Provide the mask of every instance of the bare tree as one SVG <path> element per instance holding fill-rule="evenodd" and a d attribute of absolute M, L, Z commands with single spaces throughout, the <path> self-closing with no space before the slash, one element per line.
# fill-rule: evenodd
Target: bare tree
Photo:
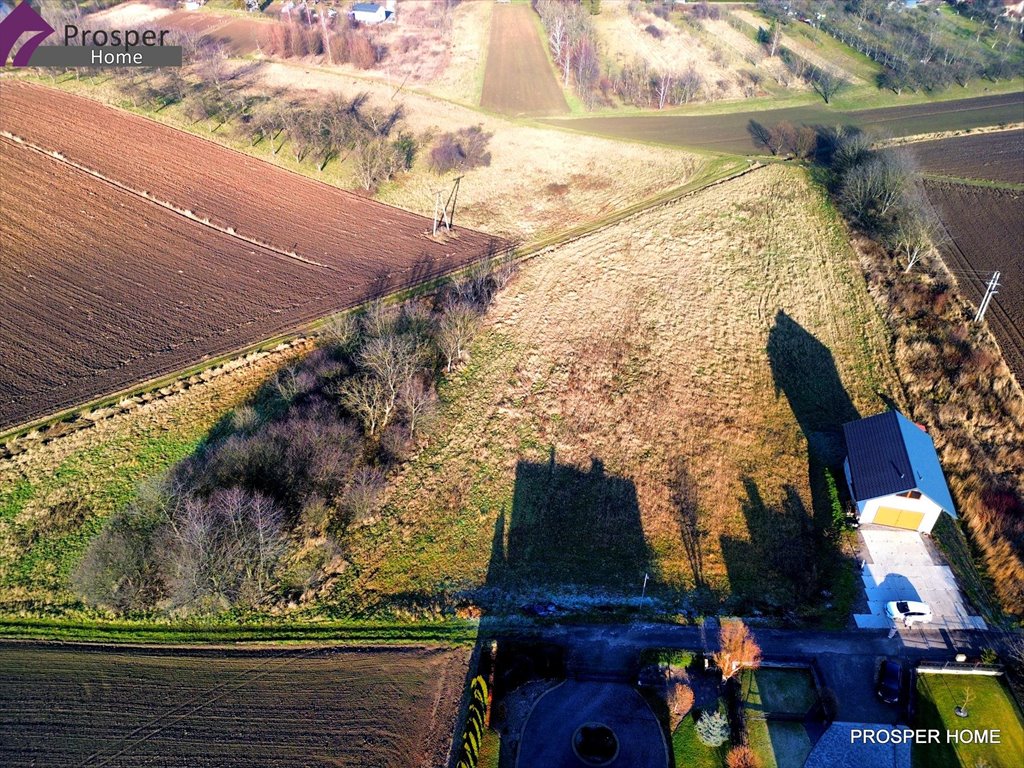
<path fill-rule="evenodd" d="M 408 426 L 411 439 L 415 440 L 417 432 L 428 424 L 436 409 L 437 398 L 434 389 L 419 376 L 411 379 L 403 385 L 399 393 L 399 405 Z"/>
<path fill-rule="evenodd" d="M 659 110 L 663 109 L 668 101 L 673 88 L 674 80 L 674 75 L 670 72 L 666 72 L 657 75 L 655 80 L 658 105 Z"/>
<path fill-rule="evenodd" d="M 932 255 L 947 239 L 946 232 L 939 219 L 919 189 L 912 187 L 905 194 L 897 216 L 887 239 L 895 252 L 906 260 L 905 272 L 910 272 L 924 257 Z"/>
<path fill-rule="evenodd" d="M 338 389 L 338 396 L 345 408 L 359 420 L 368 436 L 375 438 L 388 422 L 393 411 L 394 403 L 381 381 L 373 374 L 361 374 L 345 379 Z"/>
<path fill-rule="evenodd" d="M 713 656 L 714 661 L 721 671 L 724 681 L 734 677 L 743 668 L 755 669 L 759 666 L 761 658 L 761 651 L 746 625 L 740 620 L 722 622 L 720 633 L 720 648 Z"/>
<path fill-rule="evenodd" d="M 396 144 L 383 136 L 359 140 L 354 153 L 354 157 L 357 176 L 363 188 L 367 191 L 371 191 L 377 188 L 380 184 L 389 180 L 398 172 L 405 167 L 406 156 Z"/>
<path fill-rule="evenodd" d="M 436 342 L 446 364 L 446 371 L 450 372 L 454 364 L 461 359 L 465 348 L 474 335 L 479 321 L 478 314 L 471 308 L 461 305 L 457 305 L 448 310 L 440 322 L 436 338 Z"/>
<path fill-rule="evenodd" d="M 811 79 L 813 87 L 821 96 L 826 104 L 830 103 L 831 99 L 849 83 L 840 75 L 827 69 L 817 68 L 811 73 Z"/>
<path fill-rule="evenodd" d="M 688 103 L 697 97 L 704 85 L 704 80 L 701 74 L 691 66 L 680 76 L 677 83 L 678 101 L 684 103 Z"/>
<path fill-rule="evenodd" d="M 424 358 L 423 351 L 406 335 L 390 335 L 368 340 L 359 351 L 356 357 L 358 364 L 381 382 L 388 400 L 387 416 L 381 426 L 386 426 L 397 403 L 399 394 L 411 381 L 417 373 Z"/>

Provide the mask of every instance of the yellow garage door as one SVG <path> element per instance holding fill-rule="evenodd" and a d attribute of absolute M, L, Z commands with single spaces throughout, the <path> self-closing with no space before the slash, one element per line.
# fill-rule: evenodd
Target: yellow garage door
<path fill-rule="evenodd" d="M 923 519 L 925 513 L 907 511 L 894 508 L 880 507 L 877 511 L 873 521 L 876 524 L 909 529 L 917 530 Z"/>

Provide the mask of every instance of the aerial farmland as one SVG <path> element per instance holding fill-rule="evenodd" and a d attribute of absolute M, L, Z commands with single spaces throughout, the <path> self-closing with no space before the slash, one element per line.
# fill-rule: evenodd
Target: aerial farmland
<path fill-rule="evenodd" d="M 0 2 L 0 39 L 13 42 L 0 84 L 0 763 L 13 766 L 315 766 L 465 768 L 904 765 L 1019 766 L 1024 758 L 1024 282 L 1024 13 L 1014 3 L 595 0 L 68 1 Z M 181 66 L 42 66 L 103 35 L 152 32 Z"/>

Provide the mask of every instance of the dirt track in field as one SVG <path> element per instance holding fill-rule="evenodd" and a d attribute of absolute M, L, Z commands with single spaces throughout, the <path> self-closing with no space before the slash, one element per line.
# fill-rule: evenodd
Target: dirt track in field
<path fill-rule="evenodd" d="M 1011 130 L 949 138 L 912 144 L 910 149 L 923 171 L 928 174 L 1020 184 L 1024 184 L 1024 129 Z"/>
<path fill-rule="evenodd" d="M 586 118 L 551 120 L 551 124 L 591 133 L 630 140 L 639 140 L 728 152 L 762 154 L 765 150 L 755 142 L 750 131 L 751 119 L 769 128 L 781 122 L 832 127 L 838 124 L 852 125 L 885 136 L 907 136 L 1021 122 L 1024 118 L 1024 93 L 1014 93 L 969 99 L 846 112 L 837 111 L 822 105 L 705 116 L 667 115 Z"/>
<path fill-rule="evenodd" d="M 466 672 L 469 649 L 389 648 L 385 649 L 193 650 L 133 649 L 8 644 L 0 645 L 0 763 L 8 768 L 43 766 L 50 768 L 125 768 L 151 764 L 162 768 L 255 767 L 433 768 L 443 765 L 454 726 Z"/>
<path fill-rule="evenodd" d="M 496 5 L 492 14 L 491 33 L 480 106 L 501 113 L 514 116 L 535 116 L 568 113 L 568 105 L 557 81 L 536 28 L 535 13 L 529 5 Z"/>
<path fill-rule="evenodd" d="M 465 229 L 445 243 L 429 237 L 430 220 L 304 178 L 192 136 L 88 100 L 36 86 L 6 82 L 0 85 L 0 128 L 59 154 L 60 159 L 7 139 L 0 139 L 0 192 L 2 260 L 0 264 L 0 334 L 5 350 L 0 359 L 0 428 L 14 426 L 256 342 L 335 311 L 464 265 L 497 245 L 489 236 Z"/>
<path fill-rule="evenodd" d="M 1019 382 L 1024 383 L 1024 265 L 1021 260 L 1021 244 L 1024 240 L 1024 192 L 946 183 L 929 182 L 926 186 L 929 199 L 939 213 L 952 241 L 944 250 L 944 255 L 966 295 L 976 307 L 983 297 L 985 286 L 994 270 L 1001 271 L 1001 286 L 986 315 L 986 321 L 998 341 L 1007 363 Z"/>

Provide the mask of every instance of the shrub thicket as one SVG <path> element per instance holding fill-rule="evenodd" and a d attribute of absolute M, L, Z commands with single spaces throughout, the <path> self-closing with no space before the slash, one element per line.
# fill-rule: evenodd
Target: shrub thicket
<path fill-rule="evenodd" d="M 484 132 L 481 126 L 472 126 L 453 132 L 447 132 L 438 137 L 429 153 L 429 166 L 435 173 L 443 174 L 453 170 L 462 170 L 482 166 L 490 166 L 491 154 L 487 147 L 493 134 Z"/>
<path fill-rule="evenodd" d="M 91 544 L 74 577 L 75 587 L 86 602 L 121 611 L 159 610 L 180 613 L 209 613 L 235 608 L 255 608 L 283 599 L 295 599 L 318 585 L 341 550 L 347 527 L 372 515 L 389 472 L 408 456 L 433 418 L 436 382 L 463 354 L 482 311 L 510 273 L 511 262 L 479 268 L 428 299 L 412 300 L 394 309 L 375 302 L 356 319 L 340 320 L 328 328 L 319 347 L 299 362 L 280 371 L 246 404 L 219 423 L 199 451 L 140 489 L 131 505 L 114 516 Z M 457 345 L 450 340 L 452 324 L 458 325 Z"/>

